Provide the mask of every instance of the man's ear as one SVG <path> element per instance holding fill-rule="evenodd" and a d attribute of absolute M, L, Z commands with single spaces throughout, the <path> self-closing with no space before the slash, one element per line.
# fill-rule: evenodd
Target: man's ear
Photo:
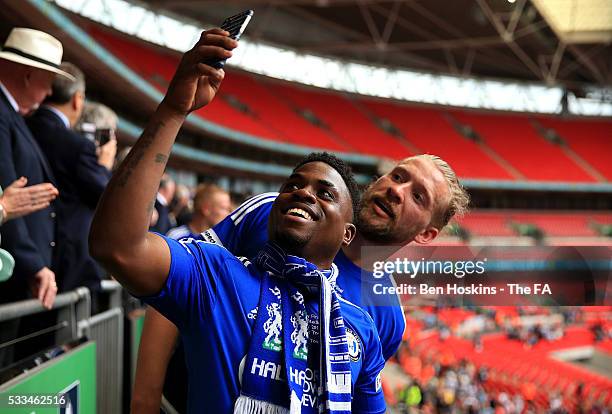
<path fill-rule="evenodd" d="M 350 223 L 346 223 L 345 225 L 345 229 L 343 237 L 343 241 L 342 246 L 347 246 L 351 243 L 354 238 L 356 234 L 356 227 L 354 224 Z"/>
<path fill-rule="evenodd" d="M 200 210 L 200 212 L 204 217 L 208 217 L 210 213 L 210 206 L 206 203 L 202 203 Z"/>
<path fill-rule="evenodd" d="M 74 93 L 71 99 L 71 104 L 72 110 L 77 111 L 78 111 L 81 104 L 80 99 L 81 101 L 81 97 L 79 93 L 77 92 L 75 93 Z"/>
<path fill-rule="evenodd" d="M 414 237 L 414 241 L 418 244 L 428 244 L 436 238 L 439 233 L 438 229 L 432 226 L 430 226 L 424 230 L 420 233 L 418 234 Z"/>

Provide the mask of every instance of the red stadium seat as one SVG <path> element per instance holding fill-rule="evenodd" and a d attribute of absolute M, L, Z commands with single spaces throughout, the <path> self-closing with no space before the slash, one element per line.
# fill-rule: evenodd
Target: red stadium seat
<path fill-rule="evenodd" d="M 472 127 L 494 151 L 515 167 L 527 180 L 550 181 L 579 182 L 592 182 L 596 180 L 564 153 L 560 147 L 555 145 L 538 135 L 526 116 L 514 115 L 500 115 L 455 111 L 454 115 L 459 121 Z"/>
<path fill-rule="evenodd" d="M 393 159 L 401 159 L 413 154 L 397 139 L 376 126 L 366 115 L 361 112 L 348 100 L 339 94 L 327 91 L 270 82 L 269 87 L 272 91 L 285 99 L 288 103 L 297 108 L 309 110 L 328 126 L 333 134 L 360 153 L 385 157 Z"/>
<path fill-rule="evenodd" d="M 379 117 L 390 121 L 401 131 L 408 141 L 418 148 L 422 152 L 438 155 L 449 163 L 460 177 L 467 178 L 500 179 L 509 180 L 515 178 L 480 148 L 476 143 L 460 135 L 444 117 L 442 111 L 438 109 L 397 104 L 389 102 L 362 100 L 364 105 Z"/>
<path fill-rule="evenodd" d="M 608 120 L 585 120 L 571 119 L 563 120 L 547 118 L 539 118 L 538 121 L 545 127 L 554 129 L 557 133 L 569 146 L 574 151 L 592 166 L 608 180 L 612 180 L 612 163 L 610 162 L 609 155 L 612 151 L 612 123 Z"/>

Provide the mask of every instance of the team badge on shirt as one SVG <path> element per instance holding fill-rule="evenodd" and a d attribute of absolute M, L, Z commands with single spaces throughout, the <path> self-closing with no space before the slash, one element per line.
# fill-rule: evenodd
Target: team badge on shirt
<path fill-rule="evenodd" d="M 382 386 L 381 372 L 380 371 L 376 377 L 375 386 L 375 391 L 378 392 L 381 390 Z"/>
<path fill-rule="evenodd" d="M 352 361 L 355 362 L 359 360 L 361 356 L 362 350 L 362 345 L 361 340 L 357 334 L 351 329 L 347 327 L 346 330 L 346 336 L 347 338 L 349 355 Z"/>

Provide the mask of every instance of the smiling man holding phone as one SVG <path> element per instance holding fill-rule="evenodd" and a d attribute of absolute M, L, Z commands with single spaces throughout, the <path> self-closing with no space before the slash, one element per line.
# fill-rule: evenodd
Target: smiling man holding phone
<path fill-rule="evenodd" d="M 198 43 L 183 56 L 165 97 L 131 152 L 115 174 L 98 206 L 90 237 L 92 254 L 129 290 L 155 307 L 180 328 L 189 364 L 189 412 L 250 413 L 384 413 L 385 405 L 380 384 L 380 372 L 384 362 L 376 328 L 368 314 L 340 298 L 333 289 L 338 270 L 331 262 L 341 246 L 349 244 L 355 235 L 353 203 L 357 201 L 354 181 L 347 167 L 335 157 L 323 154 L 314 156 L 299 164 L 283 186 L 270 215 L 269 242 L 252 263 L 238 259 L 225 249 L 214 244 L 192 239 L 178 242 L 147 231 L 151 207 L 175 138 L 187 115 L 211 102 L 220 87 L 225 72 L 202 63 L 229 58 L 237 44 L 225 31 L 214 29 L 203 33 Z"/>

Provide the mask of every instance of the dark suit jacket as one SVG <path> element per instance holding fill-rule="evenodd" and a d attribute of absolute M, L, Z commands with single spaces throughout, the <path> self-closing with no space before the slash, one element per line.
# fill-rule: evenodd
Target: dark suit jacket
<path fill-rule="evenodd" d="M 158 219 L 155 225 L 150 227 L 150 231 L 153 231 L 165 235 L 169 231 L 172 226 L 170 219 L 169 213 L 170 211 L 168 206 L 161 203 L 156 199 L 154 207 L 158 214 Z"/>
<path fill-rule="evenodd" d="M 94 260 L 88 254 L 88 234 L 96 205 L 110 178 L 111 173 L 98 163 L 95 144 L 77 133 L 67 128 L 59 116 L 44 106 L 27 120 L 28 126 L 47 158 L 55 175 L 60 194 L 57 207 L 58 221 L 58 242 L 55 260 L 56 276 L 60 293 L 81 286 L 86 286 L 94 289 L 98 287 L 103 273 Z"/>
<path fill-rule="evenodd" d="M 2 247 L 11 253 L 15 259 L 16 264 L 12 278 L 0 285 L 0 303 L 27 298 L 27 280 L 44 267 L 52 267 L 52 260 L 56 237 L 55 202 L 49 207 L 21 218 L 14 219 L 0 226 L 0 231 L 2 242 Z M 15 112 L 4 93 L 0 89 L 0 184 L 4 189 L 20 176 L 28 177 L 28 185 L 32 185 L 47 182 L 55 183 L 54 175 L 44 155 L 29 130 L 22 116 Z"/>

